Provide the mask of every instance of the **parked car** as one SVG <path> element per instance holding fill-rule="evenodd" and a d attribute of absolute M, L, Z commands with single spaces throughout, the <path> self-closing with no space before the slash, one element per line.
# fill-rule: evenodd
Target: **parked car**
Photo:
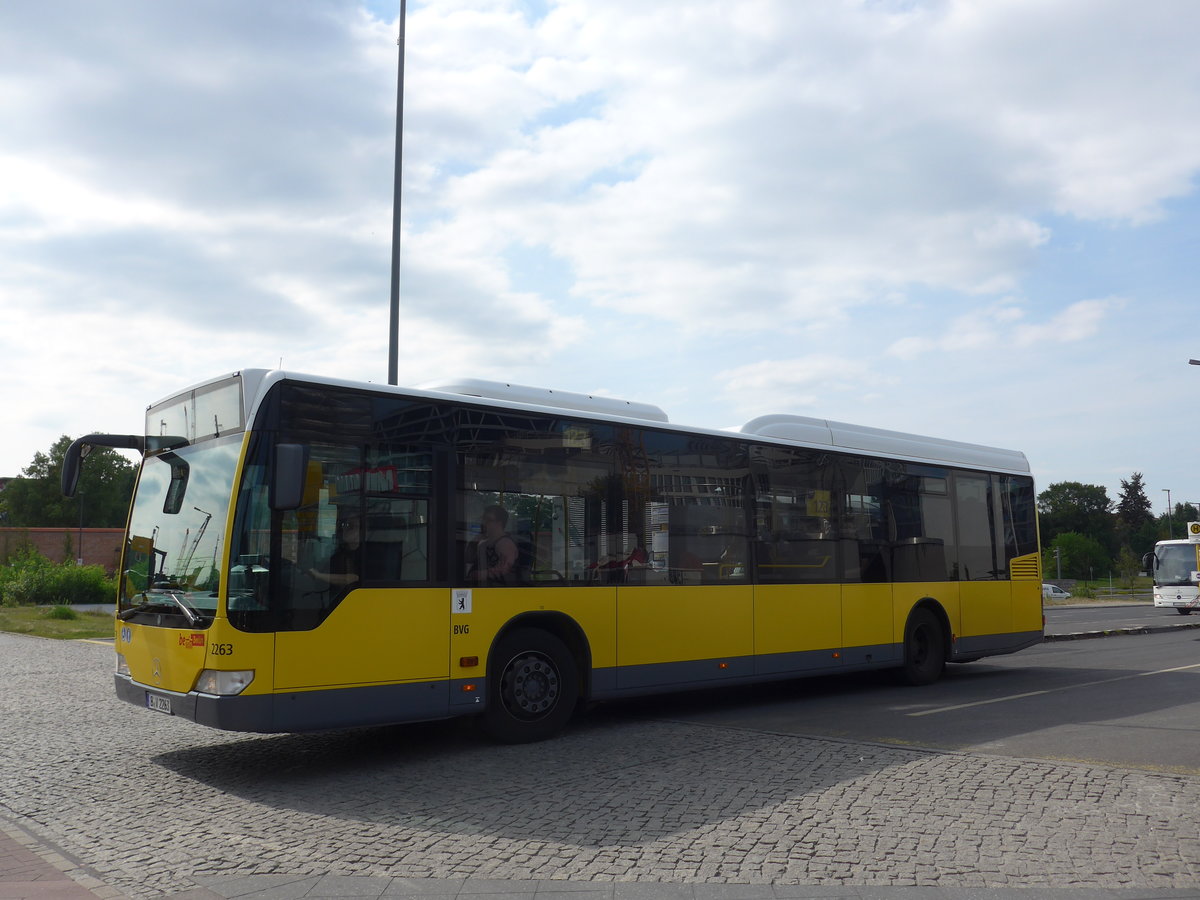
<path fill-rule="evenodd" d="M 1050 584 L 1043 584 L 1042 589 L 1043 599 L 1057 601 L 1061 602 L 1070 599 L 1073 595 L 1056 585 Z"/>

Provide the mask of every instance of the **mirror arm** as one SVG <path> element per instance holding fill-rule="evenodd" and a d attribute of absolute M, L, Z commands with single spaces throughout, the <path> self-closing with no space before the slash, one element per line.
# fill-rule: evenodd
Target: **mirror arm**
<path fill-rule="evenodd" d="M 67 497 L 73 497 L 76 492 L 83 458 L 96 446 L 124 449 L 133 449 L 141 453 L 145 453 L 145 437 L 140 435 L 88 434 L 74 441 L 67 450 L 63 463 L 61 477 L 61 491 Z"/>

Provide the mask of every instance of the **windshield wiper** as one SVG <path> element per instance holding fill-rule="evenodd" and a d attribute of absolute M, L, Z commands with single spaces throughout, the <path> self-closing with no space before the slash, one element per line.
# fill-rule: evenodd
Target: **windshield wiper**
<path fill-rule="evenodd" d="M 173 605 L 181 611 L 191 626 L 196 627 L 202 618 L 208 618 L 182 599 L 178 593 L 166 590 L 160 590 L 153 593 L 146 592 L 142 593 L 143 602 L 132 608 L 118 613 L 117 619 L 126 620 L 142 612 L 155 608 L 169 608 Z M 164 598 L 169 599 L 172 603 L 161 602 Z"/>

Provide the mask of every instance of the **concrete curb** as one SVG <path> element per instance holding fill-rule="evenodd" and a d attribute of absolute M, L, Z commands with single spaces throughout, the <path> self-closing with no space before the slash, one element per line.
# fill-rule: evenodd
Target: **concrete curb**
<path fill-rule="evenodd" d="M 1154 626 L 1139 626 L 1084 632 L 1056 634 L 1045 634 L 1042 642 L 1070 641 L 1130 635 L 1139 635 L 1172 632 L 1178 630 L 1200 629 L 1200 620 L 1192 622 L 1184 622 L 1172 625 Z"/>

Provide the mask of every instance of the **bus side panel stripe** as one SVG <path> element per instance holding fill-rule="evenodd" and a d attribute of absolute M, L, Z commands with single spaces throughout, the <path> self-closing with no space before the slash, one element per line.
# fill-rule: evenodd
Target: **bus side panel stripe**
<path fill-rule="evenodd" d="M 448 681 L 436 681 L 275 694 L 274 725 L 276 731 L 297 731 L 439 719 L 450 715 Z"/>
<path fill-rule="evenodd" d="M 723 659 L 712 659 L 619 666 L 617 677 L 619 690 L 638 690 L 648 687 L 660 687 L 667 691 L 677 687 L 681 688 L 696 685 L 718 685 L 752 677 L 754 673 L 754 658 L 750 656 L 733 656 Z"/>
<path fill-rule="evenodd" d="M 850 648 L 846 650 L 836 648 L 718 659 L 650 664 L 593 670 L 591 696 L 598 699 L 664 691 L 714 687 L 725 684 L 743 684 L 838 672 L 851 668 L 867 668 L 897 665 L 902 657 L 902 646 L 897 643 Z"/>

